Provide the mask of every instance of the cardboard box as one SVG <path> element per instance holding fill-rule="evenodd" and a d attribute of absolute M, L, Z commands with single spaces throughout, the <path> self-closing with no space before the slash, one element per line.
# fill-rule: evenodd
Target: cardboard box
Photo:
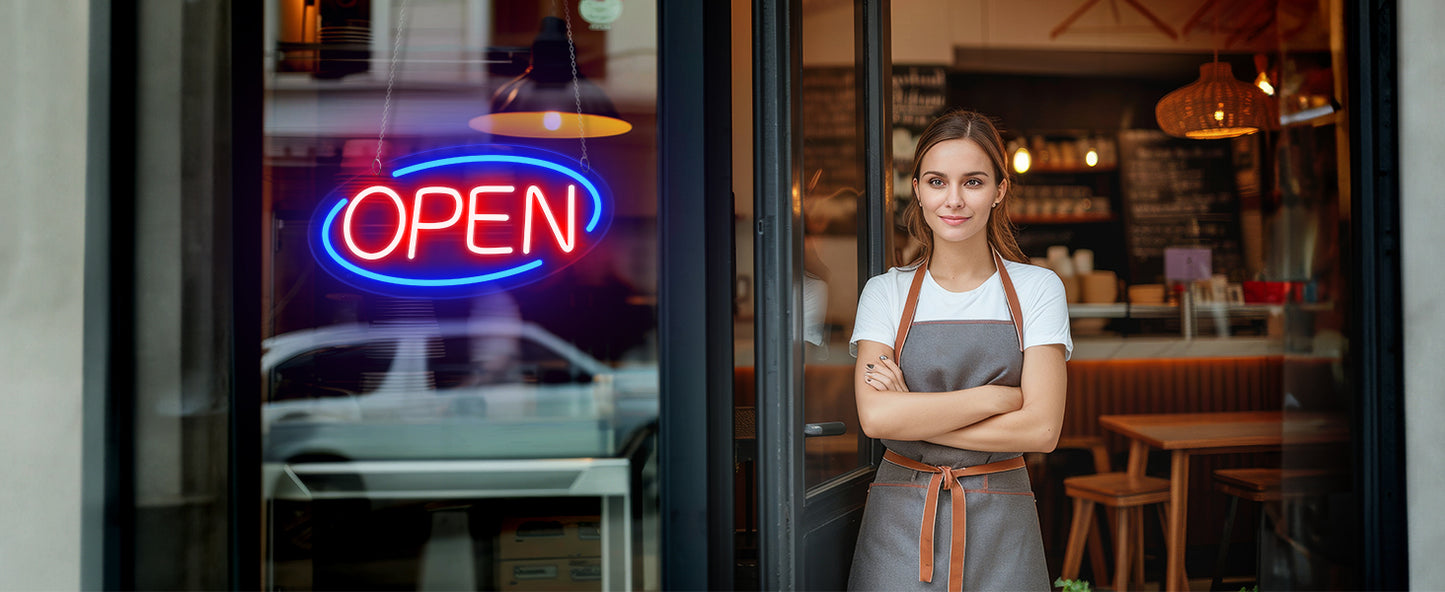
<path fill-rule="evenodd" d="M 503 519 L 498 537 L 496 557 L 500 560 L 588 557 L 599 557 L 601 553 L 600 516 L 595 515 L 577 516 L 511 517 Z"/>
<path fill-rule="evenodd" d="M 577 558 L 564 558 L 509 560 L 499 561 L 496 574 L 498 590 L 507 591 L 556 590 L 561 591 L 598 591 L 603 590 L 601 557 L 581 557 Z"/>

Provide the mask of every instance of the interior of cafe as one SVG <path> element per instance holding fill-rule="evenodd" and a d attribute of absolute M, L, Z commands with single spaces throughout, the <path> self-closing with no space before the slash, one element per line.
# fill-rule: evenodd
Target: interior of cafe
<path fill-rule="evenodd" d="M 1343 381 L 1350 221 L 1349 137 L 1345 122 L 1343 38 L 1339 3 L 1288 0 L 974 2 L 893 2 L 891 17 L 891 173 L 889 267 L 913 260 L 920 247 L 905 234 L 901 215 L 913 198 L 908 173 L 917 136 L 932 118 L 953 107 L 977 110 L 996 118 L 1008 147 L 1014 185 L 1009 213 L 1025 256 L 1060 275 L 1066 289 L 1073 341 L 1064 430 L 1054 453 L 1027 455 L 1052 576 L 1113 589 L 1231 589 L 1290 581 L 1308 588 L 1348 585 L 1349 558 L 1320 553 L 1312 543 L 1349 536 L 1326 519 L 1348 501 L 1348 467 L 1340 465 L 1344 429 L 1329 416 L 1350 408 Z M 856 105 L 860 88 L 852 46 L 833 32 L 851 27 L 851 2 L 806 0 L 802 2 L 800 97 L 805 421 L 859 425 L 851 411 L 854 360 L 848 352 L 857 300 L 863 182 L 867 168 L 890 165 L 863 161 Z M 755 413 L 751 157 L 751 129 L 734 129 L 737 224 L 736 398 L 740 418 Z M 838 435 L 806 439 L 805 483 L 812 488 L 856 466 L 858 432 L 850 427 Z M 757 511 L 747 489 L 753 465 L 738 464 L 738 584 L 755 581 Z M 748 59 L 734 52 L 735 121 L 750 120 Z M 1269 444 L 1244 436 L 1261 427 Z"/>

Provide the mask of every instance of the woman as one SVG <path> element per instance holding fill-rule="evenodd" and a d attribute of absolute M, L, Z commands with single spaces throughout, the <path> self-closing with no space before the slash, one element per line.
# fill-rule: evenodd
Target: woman
<path fill-rule="evenodd" d="M 855 388 L 861 427 L 868 436 L 881 439 L 888 449 L 869 492 L 850 579 L 851 590 L 1050 590 L 1036 508 L 1021 453 L 1051 451 L 1057 443 L 1064 413 L 1066 362 L 1072 348 L 1063 283 L 1052 271 L 1025 264 L 1006 214 L 1010 185 L 1003 141 L 991 120 L 975 112 L 953 111 L 936 120 L 921 134 L 912 163 L 913 203 L 905 214 L 910 235 L 924 244 L 921 256 L 909 265 L 871 278 L 862 292 L 852 341 L 857 357 Z"/>

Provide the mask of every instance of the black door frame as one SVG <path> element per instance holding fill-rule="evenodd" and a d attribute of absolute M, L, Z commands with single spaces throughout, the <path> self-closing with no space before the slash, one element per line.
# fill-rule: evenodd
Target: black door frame
<path fill-rule="evenodd" d="M 805 546 L 810 533 L 835 520 L 856 520 L 882 453 L 881 445 L 871 439 L 860 447 L 859 468 L 809 490 L 804 481 L 803 353 L 802 348 L 802 291 L 801 150 L 802 134 L 796 132 L 801 121 L 799 82 L 801 78 L 801 3 L 797 0 L 755 0 L 752 5 L 755 172 L 756 350 L 760 587 L 767 590 L 841 586 L 847 579 L 824 551 L 810 557 Z M 891 95 L 890 6 L 889 0 L 861 0 L 854 3 L 855 64 L 859 67 L 860 120 L 865 163 L 891 162 L 891 124 L 888 107 Z M 860 217 L 858 290 L 872 276 L 886 269 L 892 170 L 868 166 L 865 171 L 865 200 Z M 822 567 L 833 569 L 831 581 L 815 581 Z M 846 532 L 851 528 L 839 522 L 831 533 Z"/>
<path fill-rule="evenodd" d="M 759 585 L 762 590 L 789 590 L 797 580 L 803 555 L 802 538 L 795 528 L 801 520 L 805 498 L 803 470 L 802 397 L 803 351 L 795 345 L 803 334 L 801 310 L 802 254 L 800 187 L 797 178 L 802 134 L 791 133 L 800 119 L 798 94 L 794 89 L 800 75 L 801 49 L 795 39 L 801 23 L 801 0 L 753 0 L 752 5 L 753 54 L 755 231 L 755 341 L 756 371 Z"/>

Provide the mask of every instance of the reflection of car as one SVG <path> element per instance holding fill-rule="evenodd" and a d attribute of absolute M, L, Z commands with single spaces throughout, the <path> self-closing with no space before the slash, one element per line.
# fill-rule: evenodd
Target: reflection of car
<path fill-rule="evenodd" d="M 533 324 L 514 320 L 466 319 L 415 324 L 359 324 L 331 326 L 285 334 L 266 340 L 262 363 L 266 390 L 262 416 L 265 461 L 291 462 L 305 460 L 388 460 L 591 457 L 614 455 L 638 429 L 654 421 L 657 413 L 657 375 L 655 367 L 615 370 Z"/>

